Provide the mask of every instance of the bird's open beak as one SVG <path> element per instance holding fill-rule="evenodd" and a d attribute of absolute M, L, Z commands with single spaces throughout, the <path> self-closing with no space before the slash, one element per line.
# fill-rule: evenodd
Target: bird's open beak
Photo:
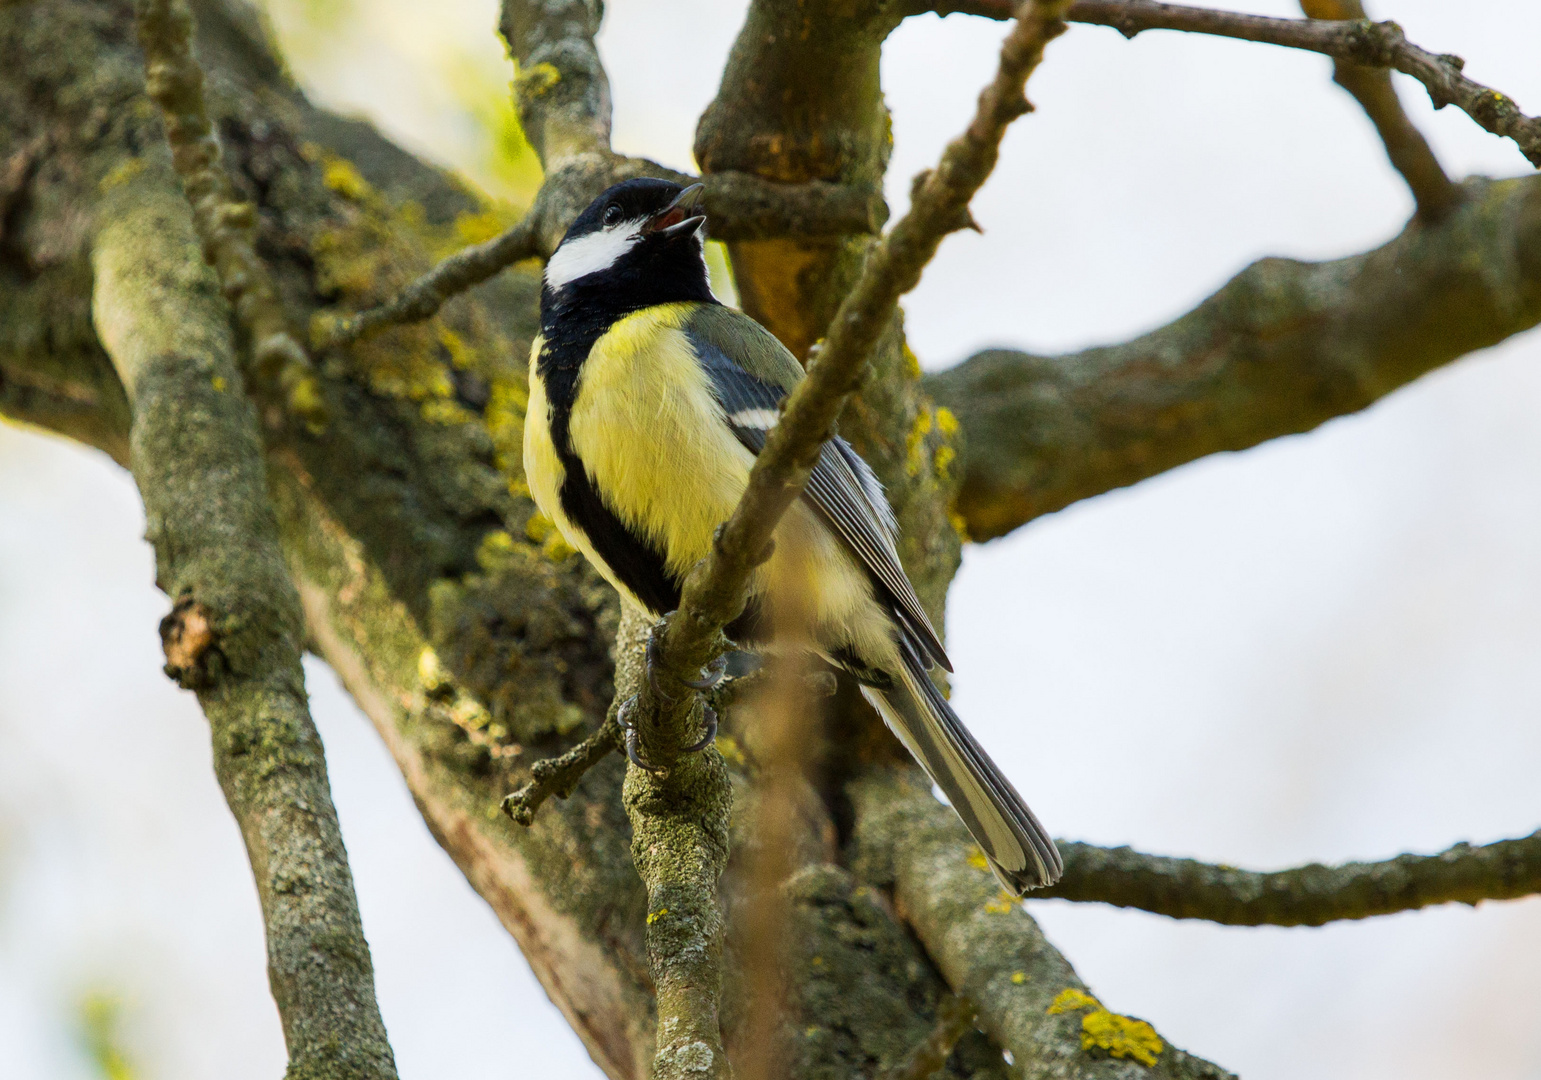
<path fill-rule="evenodd" d="M 648 221 L 644 229 L 645 233 L 660 234 L 671 239 L 681 237 L 693 233 L 703 225 L 706 219 L 704 214 L 699 213 L 699 202 L 705 185 L 697 183 L 683 189 L 669 205 Z"/>

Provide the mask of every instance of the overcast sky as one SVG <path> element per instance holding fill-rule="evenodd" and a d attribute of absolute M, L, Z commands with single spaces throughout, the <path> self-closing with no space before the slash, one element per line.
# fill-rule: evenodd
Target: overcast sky
<path fill-rule="evenodd" d="M 1541 348 L 1530 334 L 1458 363 L 1354 417 L 1242 454 L 1211 458 L 1054 515 L 967 555 L 948 610 L 958 709 L 1057 835 L 1258 867 L 1389 855 L 1528 833 L 1541 823 L 1541 430 Z M 123 1001 L 125 1038 L 145 1080 L 259 1079 L 282 1074 L 283 1044 L 265 984 L 259 914 L 239 838 L 211 775 L 206 728 L 192 699 L 161 677 L 156 623 L 168 604 L 154 588 L 139 502 L 127 475 L 99 456 L 53 439 L 0 427 L 0 1042 L 4 1080 L 83 1080 L 92 1074 L 72 1027 L 82 995 L 107 992 Z M 911 344 L 928 367 L 944 367 L 987 345 L 1056 350 L 1122 339 L 1178 315 L 1256 257 L 1331 258 L 1377 245 L 1399 230 L 1411 206 L 1366 123 L 1317 57 L 1242 43 L 1078 27 L 1053 45 L 1029 92 L 1039 110 L 1016 124 L 974 212 L 986 231 L 950 238 L 906 306 Z M 1044 900 L 1029 907 L 1109 1007 L 1148 1018 L 1169 1038 L 1254 1080 L 1541 1080 L 1541 900 L 1432 911 L 1316 930 L 1230 929 Z M 319 664 L 309 674 L 397 1057 L 408 1079 L 599 1076 L 491 915 L 428 836 L 377 738 Z M 417 152 L 474 169 L 485 144 L 453 90 L 455 69 L 506 79 L 492 0 L 424 5 L 405 0 L 358 0 L 368 18 L 341 14 L 328 37 L 302 37 L 301 0 L 274 9 L 300 78 L 323 102 L 367 115 Z M 611 0 L 601 46 L 614 86 L 616 147 L 688 168 L 693 130 L 742 16 L 742 0 Z M 896 141 L 889 199 L 901 213 L 909 181 L 966 122 L 1004 28 L 958 16 L 910 20 L 889 42 L 883 70 Z M 1541 6 L 1530 0 L 1405 0 L 1385 10 L 1422 46 L 1467 57 L 1467 73 L 1541 111 Z M 1520 175 L 1525 159 L 1452 109 L 1436 115 L 1415 83 L 1402 96 L 1453 174 Z M 1295 14 L 1283 1 L 1239 5 L 1257 13 Z"/>

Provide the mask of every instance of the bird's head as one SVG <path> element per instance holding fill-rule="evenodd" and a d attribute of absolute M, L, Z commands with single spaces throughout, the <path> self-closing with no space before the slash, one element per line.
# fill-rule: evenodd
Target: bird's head
<path fill-rule="evenodd" d="M 578 216 L 547 263 L 544 278 L 543 307 L 550 302 L 564 302 L 601 292 L 610 301 L 638 307 L 681 300 L 710 300 L 701 229 L 706 219 L 698 208 L 702 184 L 685 187 L 663 179 L 635 178 L 611 186 Z"/>

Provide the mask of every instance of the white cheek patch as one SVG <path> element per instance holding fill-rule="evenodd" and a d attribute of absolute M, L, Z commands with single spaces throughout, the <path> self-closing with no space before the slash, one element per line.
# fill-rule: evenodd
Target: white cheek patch
<path fill-rule="evenodd" d="M 563 243 L 551 257 L 545 271 L 545 283 L 553 290 L 557 290 L 582 277 L 602 271 L 613 265 L 641 239 L 643 221 L 630 221 Z"/>
<path fill-rule="evenodd" d="M 779 420 L 779 415 L 776 410 L 767 408 L 754 408 L 739 411 L 732 414 L 729 418 L 731 424 L 739 427 L 767 431 L 776 426 Z"/>

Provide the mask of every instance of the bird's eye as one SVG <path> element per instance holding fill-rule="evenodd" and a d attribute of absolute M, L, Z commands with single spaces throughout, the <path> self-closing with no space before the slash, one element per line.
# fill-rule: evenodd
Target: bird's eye
<path fill-rule="evenodd" d="M 604 226 L 609 227 L 619 224 L 623 217 L 623 209 L 617 204 L 611 204 L 603 211 L 602 221 Z"/>

